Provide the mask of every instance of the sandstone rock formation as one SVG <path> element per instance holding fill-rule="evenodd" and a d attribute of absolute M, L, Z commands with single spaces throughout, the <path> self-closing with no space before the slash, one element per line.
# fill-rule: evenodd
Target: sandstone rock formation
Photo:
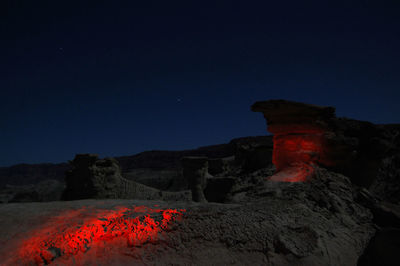
<path fill-rule="evenodd" d="M 229 171 L 230 165 L 232 162 L 234 158 L 232 155 L 231 157 L 223 158 L 209 158 L 208 161 L 208 172 L 212 175 L 216 175 L 221 174 L 227 171 Z"/>
<path fill-rule="evenodd" d="M 189 200 L 191 196 L 188 191 L 176 192 L 164 192 L 126 179 L 122 177 L 118 163 L 114 158 L 99 159 L 97 154 L 78 154 L 71 163 L 72 165 L 72 170 L 68 171 L 66 175 L 66 188 L 64 192 L 63 199 L 68 200 L 85 199 L 89 198 L 104 199 L 109 198 L 114 199 L 118 198 L 127 199 L 155 199 L 178 200 Z"/>
<path fill-rule="evenodd" d="M 112 265 L 130 264 L 225 265 L 355 265 L 364 266 L 398 265 L 392 263 L 400 251 L 398 240 L 400 225 L 400 125 L 377 125 L 367 122 L 335 117 L 335 108 L 278 100 L 255 103 L 251 109 L 264 113 L 269 129 L 275 136 L 246 137 L 233 140 L 227 144 L 210 146 L 188 151 L 151 151 L 128 157 L 98 159 L 97 155 L 77 155 L 70 165 L 66 180 L 67 187 L 64 194 L 66 199 L 80 199 L 93 198 L 106 200 L 41 203 L 7 204 L 0 205 L 0 245 L 8 247 L 0 252 L 0 261 L 15 265 L 18 261 L 8 259 L 17 249 L 20 240 L 31 235 L 32 229 L 39 228 L 68 217 L 61 212 L 73 210 L 77 219 L 88 220 L 85 214 L 90 210 L 112 211 L 118 206 L 129 209 L 133 204 L 187 209 L 182 221 L 171 228 L 156 242 L 152 240 L 129 246 L 126 239 L 109 245 L 105 241 L 89 249 L 85 248 L 77 258 L 66 258 L 55 248 L 48 250 L 55 264 L 72 263 L 90 264 L 95 259 L 97 264 Z M 38 189 L 33 185 L 28 188 L 7 186 L 0 194 L 3 201 L 27 201 L 52 198 L 43 196 L 54 189 Z M 10 173 L 16 176 L 25 169 L 0 169 L 0 173 Z M 141 221 L 146 218 L 142 215 L 130 217 Z M 162 215 L 151 213 L 157 222 Z M 270 182 L 275 181 L 307 181 L 303 182 Z M 145 199 L 145 201 L 116 199 Z M 102 216 L 94 220 L 105 221 Z M 122 172 L 118 162 L 123 163 Z M 62 216 L 53 217 L 56 212 Z"/>
<path fill-rule="evenodd" d="M 235 204 L 222 204 L 210 203 L 116 200 L 59 202 L 49 203 L 33 203 L 0 205 L 0 245 L 5 248 L 0 249 L 0 260 L 6 265 L 17 265 L 23 262 L 22 257 L 17 255 L 24 240 L 29 241 L 40 230 L 47 232 L 54 225 L 61 230 L 59 220 L 66 224 L 70 218 L 73 225 L 79 225 L 98 210 L 103 211 L 121 209 L 116 207 L 146 206 L 162 208 L 187 209 L 182 220 L 175 223 L 158 238 L 151 241 L 143 241 L 134 245 L 128 245 L 129 241 L 122 237 L 110 242 L 106 239 L 99 239 L 90 243 L 91 248 L 78 250 L 76 254 L 68 256 L 50 248 L 54 258 L 51 264 L 86 265 L 95 263 L 99 265 L 308 265 L 355 265 L 375 231 L 370 211 L 355 201 L 356 190 L 347 177 L 317 167 L 315 177 L 304 183 L 278 183 L 264 180 L 263 184 L 250 190 L 245 201 Z M 38 257 L 38 261 L 46 258 Z"/>
<path fill-rule="evenodd" d="M 241 168 L 242 171 L 250 172 L 265 168 L 270 166 L 272 161 L 273 142 L 271 136 L 257 136 L 253 137 L 247 137 L 235 139 L 230 142 L 235 148 L 235 152 L 234 157 L 236 166 Z"/>
<path fill-rule="evenodd" d="M 208 157 L 184 157 L 182 160 L 183 174 L 184 178 L 188 180 L 189 187 L 192 193 L 192 200 L 196 202 L 207 202 L 207 201 L 204 195 L 204 190 L 207 184 L 207 178 L 209 177 L 208 168 Z"/>
<path fill-rule="evenodd" d="M 364 187 L 358 193 L 357 200 L 373 214 L 373 221 L 377 227 L 376 233 L 365 250 L 358 263 L 359 266 L 370 265 L 397 265 L 397 255 L 400 250 L 400 245 L 396 238 L 399 234 L 400 228 L 400 156 L 400 125 L 377 125 L 367 122 L 335 117 L 334 108 L 317 106 L 281 100 L 254 103 L 251 110 L 262 112 L 267 121 L 269 131 L 274 134 L 273 140 L 274 142 L 273 161 L 278 171 L 268 180 L 283 181 L 305 181 L 313 178 L 315 166 L 321 165 L 350 177 L 352 183 Z"/>
<path fill-rule="evenodd" d="M 328 156 L 325 153 L 325 135 L 328 134 L 331 121 L 335 116 L 335 109 L 332 107 L 323 107 L 301 103 L 282 100 L 270 100 L 272 101 L 258 102 L 252 106 L 252 110 L 258 112 L 262 112 L 267 121 L 269 131 L 274 134 L 273 138 L 274 146 L 272 160 L 278 172 L 281 171 L 280 175 L 273 176 L 271 180 L 284 181 L 304 181 L 312 175 L 312 165 L 316 163 L 329 164 Z M 293 176 L 293 172 L 297 172 L 298 176 Z M 289 173 L 285 173 L 288 168 Z"/>
<path fill-rule="evenodd" d="M 252 111 L 262 112 L 267 121 L 269 131 L 274 134 L 273 140 L 274 148 L 272 160 L 278 171 L 282 171 L 281 176 L 274 176 L 279 180 L 285 179 L 285 176 L 290 176 L 293 171 L 302 172 L 295 168 L 300 164 L 302 168 L 307 170 L 301 179 L 307 179 L 308 173 L 312 173 L 312 168 L 307 167 L 314 164 L 321 165 L 350 177 L 353 183 L 369 188 L 375 181 L 374 190 L 390 190 L 390 188 L 378 185 L 375 180 L 384 173 L 391 171 L 391 185 L 395 182 L 393 177 L 399 174 L 394 170 L 389 170 L 395 168 L 396 160 L 389 159 L 399 152 L 399 143 L 400 127 L 395 125 L 375 125 L 371 123 L 343 118 L 336 118 L 334 107 L 325 107 L 283 100 L 270 100 L 253 104 Z M 387 174 L 383 174 L 379 179 L 386 178 Z M 391 167 L 387 165 L 390 160 Z M 383 184 L 387 182 L 378 182 Z"/>

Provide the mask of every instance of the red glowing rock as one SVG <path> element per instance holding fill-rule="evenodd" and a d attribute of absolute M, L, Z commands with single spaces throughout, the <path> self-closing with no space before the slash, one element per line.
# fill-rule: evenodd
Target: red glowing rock
<path fill-rule="evenodd" d="M 59 216 L 51 218 L 47 224 L 42 229 L 32 232 L 30 237 L 24 241 L 19 248 L 17 261 L 13 261 L 10 265 L 14 263 L 28 265 L 32 264 L 41 265 L 48 264 L 57 259 L 65 262 L 72 256 L 76 256 L 80 253 L 84 253 L 93 247 L 101 245 L 108 242 L 114 242 L 119 239 L 124 240 L 126 246 L 133 248 L 149 242 L 155 243 L 159 235 L 167 230 L 173 221 L 181 218 L 185 210 L 164 209 L 154 209 L 143 206 L 136 206 L 132 208 L 121 207 L 116 210 L 94 210 L 82 209 L 74 211 L 68 211 Z"/>
<path fill-rule="evenodd" d="M 269 131 L 274 134 L 273 141 L 274 143 L 272 160 L 277 170 L 277 174 L 271 177 L 271 181 L 296 182 L 304 181 L 313 175 L 314 165 L 326 160 L 325 135 L 329 130 L 330 120 L 335 117 L 335 109 L 332 107 L 324 107 L 300 103 L 281 100 L 270 100 L 272 101 L 258 102 L 252 106 L 252 111 L 262 112 L 267 121 Z"/>

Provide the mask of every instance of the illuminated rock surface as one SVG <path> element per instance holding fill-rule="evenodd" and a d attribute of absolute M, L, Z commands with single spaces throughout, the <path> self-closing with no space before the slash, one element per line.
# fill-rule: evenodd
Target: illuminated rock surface
<path fill-rule="evenodd" d="M 317 164 L 334 171 L 339 172 L 349 177 L 353 183 L 366 187 L 371 187 L 377 190 L 381 189 L 390 190 L 390 186 L 384 187 L 388 180 L 383 181 L 381 177 L 380 185 L 376 183 L 377 177 L 382 176 L 382 167 L 387 167 L 387 161 L 393 161 L 393 155 L 400 153 L 400 125 L 375 125 L 368 122 L 335 117 L 335 107 L 327 107 L 283 100 L 259 101 L 252 105 L 251 109 L 256 112 L 262 112 L 267 122 L 267 130 L 273 134 L 274 147 L 272 160 L 278 172 L 288 167 L 293 168 L 300 164 L 299 173 L 303 169 L 304 164 L 311 166 Z M 273 178 L 277 181 L 291 181 L 282 174 Z M 399 189 L 399 181 L 393 181 L 397 178 L 391 178 L 390 183 Z M 399 172 L 393 171 L 392 175 L 399 176 Z M 383 171 L 386 179 L 388 170 Z M 385 193 L 379 191 L 380 195 L 385 197 Z M 302 177 L 308 173 L 303 172 Z M 307 175 L 312 176 L 312 171 Z"/>
<path fill-rule="evenodd" d="M 262 112 L 267 121 L 269 132 L 273 133 L 273 156 L 272 160 L 277 170 L 278 174 L 271 178 L 272 181 L 295 182 L 302 182 L 313 176 L 313 168 L 314 164 L 327 162 L 327 150 L 324 144 L 325 140 L 324 135 L 328 132 L 331 121 L 335 116 L 335 109 L 332 107 L 323 107 L 301 103 L 282 100 L 270 100 L 253 104 L 252 110 L 258 112 Z M 293 171 L 298 173 L 293 175 Z"/>

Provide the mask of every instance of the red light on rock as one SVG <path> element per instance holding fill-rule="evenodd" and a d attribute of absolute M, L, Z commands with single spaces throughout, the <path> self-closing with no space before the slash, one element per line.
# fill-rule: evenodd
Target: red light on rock
<path fill-rule="evenodd" d="M 316 163 L 319 159 L 322 152 L 322 135 L 320 134 L 311 135 L 307 134 L 294 134 L 292 135 L 275 135 L 273 139 L 274 143 L 273 156 L 273 162 L 277 169 L 279 171 L 287 167 L 293 166 L 295 164 L 312 164 Z"/>
<path fill-rule="evenodd" d="M 51 264 L 55 259 L 65 261 L 72 257 L 86 252 L 95 246 L 104 245 L 111 242 L 116 243 L 115 240 L 126 240 L 118 243 L 125 243 L 125 247 L 138 247 L 148 242 L 153 243 L 157 242 L 159 235 L 168 230 L 172 222 L 181 219 L 185 210 L 165 209 L 154 209 L 143 206 L 136 206 L 132 208 L 121 207 L 116 210 L 94 210 L 82 209 L 75 211 L 68 211 L 57 217 L 50 218 L 46 226 L 39 230 L 33 231 L 28 239 L 24 240 L 18 251 L 18 260 L 8 265 L 17 264 L 29 265 L 33 264 L 40 265 Z"/>
<path fill-rule="evenodd" d="M 263 102 L 257 102 L 252 106 L 252 110 L 258 112 L 262 112 L 267 121 L 269 131 L 274 134 L 273 139 L 274 144 L 272 161 L 278 172 L 269 179 L 273 181 L 290 182 L 303 182 L 313 175 L 314 171 L 314 165 L 323 162 L 328 163 L 326 156 L 325 134 L 329 129 L 330 120 L 335 117 L 335 109 L 332 107 L 324 107 L 301 103 L 282 100 L 272 100 Z"/>

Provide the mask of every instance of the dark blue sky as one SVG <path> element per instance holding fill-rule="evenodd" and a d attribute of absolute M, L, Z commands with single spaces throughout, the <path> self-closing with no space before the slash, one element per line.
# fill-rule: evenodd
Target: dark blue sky
<path fill-rule="evenodd" d="M 73 158 L 76 153 L 92 152 L 105 156 L 129 155 L 152 149 L 176 150 L 226 142 L 236 137 L 267 134 L 262 114 L 250 112 L 250 105 L 256 101 L 280 98 L 337 107 L 337 115 L 380 123 L 400 123 L 400 1 L 337 1 L 195 1 L 1 1 L 0 12 L 0 166 L 22 163 L 61 162 Z"/>

